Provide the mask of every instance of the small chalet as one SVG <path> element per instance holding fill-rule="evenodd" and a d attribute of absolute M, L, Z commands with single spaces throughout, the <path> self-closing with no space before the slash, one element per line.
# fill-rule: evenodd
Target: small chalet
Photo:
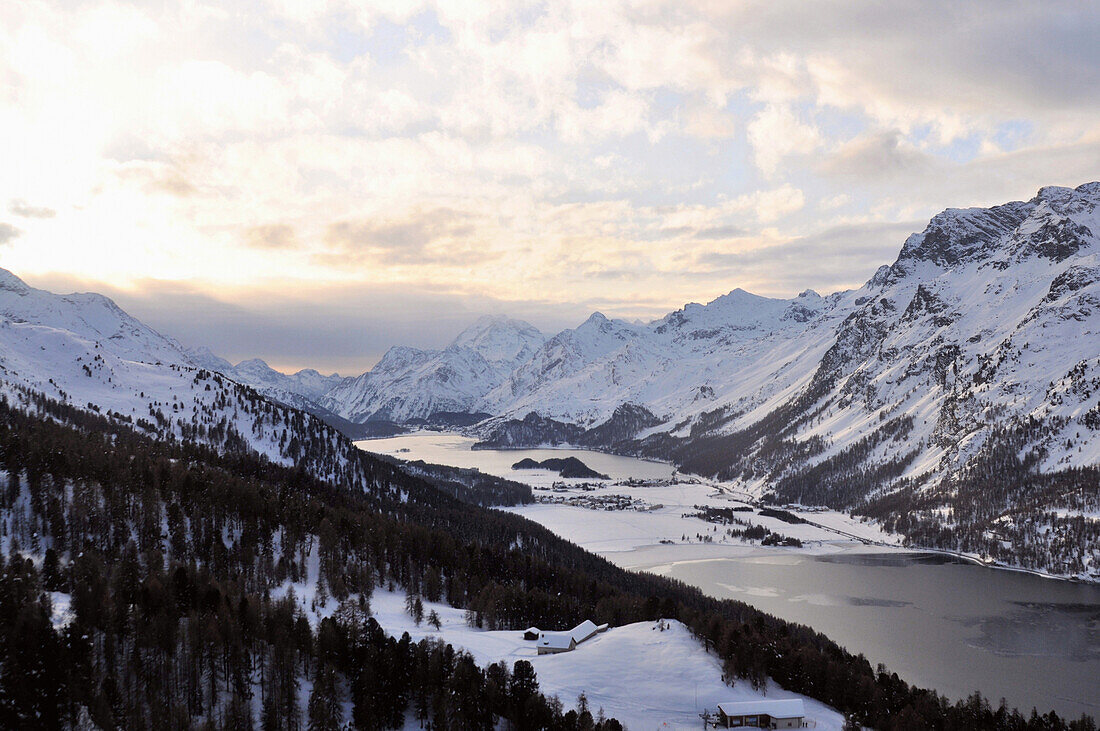
<path fill-rule="evenodd" d="M 801 699 L 789 699 L 785 700 L 767 700 L 740 702 L 726 702 L 718 704 L 718 716 L 717 727 L 732 728 L 785 729 L 806 727 L 804 704 Z"/>
<path fill-rule="evenodd" d="M 608 624 L 597 625 L 590 620 L 586 620 L 571 630 L 564 632 L 538 632 L 537 654 L 551 654 L 570 651 L 575 649 L 577 645 L 589 639 L 596 634 L 604 632 L 609 628 Z M 528 632 L 532 630 L 539 631 L 532 627 Z"/>
<path fill-rule="evenodd" d="M 525 640 L 537 640 L 540 635 L 540 630 L 536 627 L 533 626 L 524 631 L 523 638 Z"/>

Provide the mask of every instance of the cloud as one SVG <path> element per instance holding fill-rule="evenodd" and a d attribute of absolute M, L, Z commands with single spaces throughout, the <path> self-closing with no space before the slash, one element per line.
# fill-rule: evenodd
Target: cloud
<path fill-rule="evenodd" d="M 267 224 L 248 228 L 245 232 L 245 239 L 250 247 L 259 249 L 276 250 L 295 248 L 298 244 L 298 239 L 295 229 L 291 226 L 284 224 Z"/>
<path fill-rule="evenodd" d="M 31 218 L 46 219 L 55 217 L 56 210 L 46 207 L 29 205 L 26 201 L 17 199 L 11 201 L 9 205 L 9 211 L 14 215 L 26 218 Z"/>
<path fill-rule="evenodd" d="M 901 131 L 893 130 L 865 134 L 846 142 L 835 152 L 823 159 L 819 166 L 822 173 L 840 178 L 868 181 L 889 177 L 922 173 L 937 166 L 931 156 L 903 143 Z"/>
<path fill-rule="evenodd" d="M 769 104 L 748 123 L 747 129 L 749 142 L 752 147 L 756 164 L 766 175 L 771 176 L 777 172 L 780 164 L 786 156 L 798 153 L 803 154 L 813 152 L 821 143 L 821 134 L 814 125 L 804 122 L 786 105 Z"/>
<path fill-rule="evenodd" d="M 282 283 L 305 282 L 323 300 L 327 288 L 455 296 L 466 307 L 574 308 L 599 299 L 605 309 L 645 317 L 740 286 L 769 294 L 847 286 L 876 258 L 873 230 L 927 218 L 947 206 L 987 205 L 1031 196 L 1043 184 L 1079 185 L 1100 171 L 1100 10 L 1077 1 L 889 5 L 841 0 L 607 0 L 599 3 L 0 3 L 0 201 L 11 201 L 9 219 L 28 230 L 20 239 L 9 232 L 4 264 L 28 276 L 68 272 L 128 290 L 152 277 L 196 284 L 202 292 L 245 291 L 258 301 L 300 306 Z M 400 341 L 401 314 L 378 308 L 376 327 Z M 839 223 L 864 228 L 835 235 Z"/>
<path fill-rule="evenodd" d="M 805 198 L 803 191 L 788 184 L 785 184 L 777 188 L 757 191 L 738 197 L 725 204 L 727 208 L 733 211 L 749 211 L 760 223 L 772 223 L 804 208 Z"/>
<path fill-rule="evenodd" d="M 3 222 L 0 222 L 0 246 L 7 245 L 22 235 L 23 231 L 11 224 Z"/>
<path fill-rule="evenodd" d="M 909 233 L 924 227 L 922 221 L 911 222 L 847 224 L 832 227 L 816 234 L 795 238 L 782 242 L 744 250 L 702 252 L 694 260 L 695 270 L 704 273 L 709 277 L 734 276 L 740 281 L 766 281 L 770 284 L 761 292 L 786 295 L 810 287 L 825 293 L 858 286 L 871 276 L 879 265 L 890 263 L 896 259 L 901 243 Z"/>
<path fill-rule="evenodd" d="M 416 211 L 403 218 L 394 219 L 343 221 L 330 225 L 324 238 L 330 248 L 326 261 L 335 262 L 344 257 L 353 262 L 373 259 L 392 264 L 415 265 L 470 262 L 489 257 L 490 253 L 471 251 L 468 247 L 459 245 L 459 240 L 472 236 L 476 229 L 469 214 L 445 208 L 439 208 L 423 211 Z"/>
<path fill-rule="evenodd" d="M 528 320 L 544 331 L 554 332 L 582 322 L 592 308 L 588 303 L 561 303 L 535 300 L 500 300 L 475 294 L 441 291 L 429 285 L 349 285 L 319 288 L 306 282 L 282 282 L 277 286 L 283 296 L 272 296 L 268 290 L 233 290 L 211 291 L 200 286 L 147 279 L 128 289 L 116 289 L 108 283 L 63 275 L 27 278 L 30 285 L 60 292 L 91 290 L 107 294 L 130 314 L 189 347 L 204 346 L 232 362 L 258 357 L 287 372 L 308 367 L 355 376 L 371 367 L 394 343 L 426 348 L 441 348 L 484 313 L 506 314 Z"/>
<path fill-rule="evenodd" d="M 190 178 L 183 164 L 176 162 L 141 160 L 130 160 L 116 167 L 116 175 L 123 184 L 135 184 L 145 192 L 153 195 L 162 194 L 182 198 L 194 196 L 200 192 L 199 188 Z"/>
<path fill-rule="evenodd" d="M 728 225 L 719 225 L 705 228 L 695 231 L 691 237 L 704 240 L 732 238 L 745 236 L 749 232 L 740 226 Z"/>

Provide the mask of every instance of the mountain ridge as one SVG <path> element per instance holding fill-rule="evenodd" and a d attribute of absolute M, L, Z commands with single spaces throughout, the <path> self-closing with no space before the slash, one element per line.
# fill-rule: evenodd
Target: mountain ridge
<path fill-rule="evenodd" d="M 337 432 L 303 415 L 312 414 L 352 435 L 359 425 L 439 423 L 460 423 L 486 447 L 568 444 L 669 460 L 688 471 L 725 480 L 766 500 L 826 505 L 869 515 L 920 544 L 950 548 L 1067 575 L 1100 578 L 1100 312 L 1100 183 L 1074 188 L 1044 187 L 1033 199 L 984 209 L 947 209 L 905 240 L 894 263 L 882 266 L 861 288 L 822 296 L 809 289 L 790 299 L 766 298 L 736 289 L 704 305 L 693 302 L 650 323 L 629 323 L 594 313 L 578 326 L 547 337 L 527 323 L 502 317 L 482 317 L 439 351 L 394 345 L 371 371 L 350 379 L 305 370 L 283 375 L 255 358 L 234 366 L 205 350 L 190 351 L 139 322 L 98 294 L 55 295 L 31 288 L 9 272 L 0 273 L 0 385 L 7 397 L 29 405 L 37 393 L 145 425 L 150 432 L 223 444 L 245 444 L 281 463 L 346 448 Z"/>

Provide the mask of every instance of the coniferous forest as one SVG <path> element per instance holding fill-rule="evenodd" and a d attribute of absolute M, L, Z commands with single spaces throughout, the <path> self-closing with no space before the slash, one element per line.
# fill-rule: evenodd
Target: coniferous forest
<path fill-rule="evenodd" d="M 790 689 L 822 700 L 864 725 L 885 729 L 1095 729 L 1094 721 L 1008 709 L 976 695 L 954 704 L 850 653 L 807 627 L 786 623 L 736 601 L 719 601 L 676 581 L 624 571 L 522 518 L 468 502 L 454 483 L 445 490 L 366 454 L 358 455 L 359 484 L 331 484 L 248 453 L 151 440 L 118 421 L 43 401 L 36 416 L 13 409 L 0 403 L 0 525 L 7 550 L 0 563 L 0 728 L 82 728 L 376 729 L 401 727 L 409 718 L 431 728 L 615 729 L 618 722 L 543 696 L 530 663 L 478 667 L 469 655 L 442 643 L 389 637 L 371 617 L 370 598 L 374 586 L 398 586 L 411 596 L 464 608 L 470 624 L 495 630 L 569 624 L 587 618 L 616 625 L 662 617 L 682 620 L 707 650 L 720 656 L 728 682 L 761 685 L 768 676 Z M 312 625 L 293 598 L 275 590 L 303 577 L 307 556 L 319 556 L 318 593 L 339 604 L 332 616 Z M 72 621 L 54 627 L 50 597 L 71 596 Z"/>

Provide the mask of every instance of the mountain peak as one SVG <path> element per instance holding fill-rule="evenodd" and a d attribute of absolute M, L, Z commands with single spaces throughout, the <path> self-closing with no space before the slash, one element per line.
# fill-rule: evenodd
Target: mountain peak
<path fill-rule="evenodd" d="M 1025 203 L 1017 201 L 989 208 L 947 209 L 933 217 L 923 232 L 911 235 L 905 242 L 895 265 L 906 269 L 907 262 L 929 262 L 945 268 L 950 268 L 960 264 L 987 258 L 998 251 L 1011 234 L 1028 216 L 1035 207 L 1035 203 Z"/>
<path fill-rule="evenodd" d="M 235 369 L 243 371 L 254 370 L 265 372 L 274 370 L 263 360 L 259 358 L 253 358 L 249 359 L 243 360 L 236 365 Z"/>
<path fill-rule="evenodd" d="M 448 346 L 448 350 L 464 349 L 473 350 L 490 362 L 510 362 L 526 358 L 545 341 L 545 337 L 538 329 L 526 322 L 501 315 L 483 315 L 472 325 L 461 332 Z"/>
<path fill-rule="evenodd" d="M 26 295 L 32 290 L 25 282 L 8 270 L 0 268 L 0 290 L 10 291 L 22 295 Z"/>

